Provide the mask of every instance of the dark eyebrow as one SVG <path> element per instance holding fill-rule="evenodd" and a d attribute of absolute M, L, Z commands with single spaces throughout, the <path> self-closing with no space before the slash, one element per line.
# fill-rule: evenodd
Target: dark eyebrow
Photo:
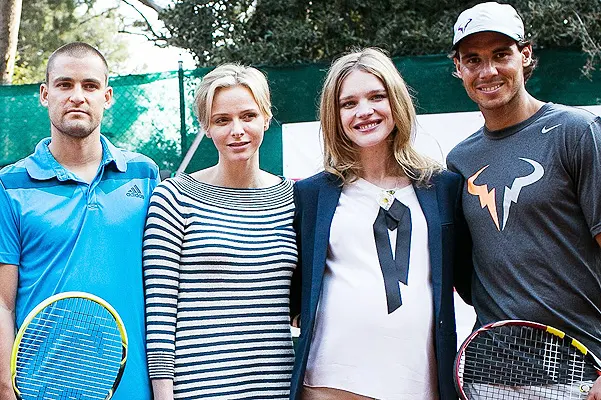
<path fill-rule="evenodd" d="M 58 76 L 51 81 L 56 82 L 74 81 L 73 80 L 73 79 L 69 77 L 65 76 Z"/>
<path fill-rule="evenodd" d="M 511 47 L 513 46 L 503 46 L 501 47 L 495 48 L 493 51 L 493 53 L 503 52 L 507 51 L 511 51 Z"/>
<path fill-rule="evenodd" d="M 253 108 L 249 108 L 241 111 L 238 113 L 236 114 L 242 114 L 250 112 L 256 113 L 260 113 L 261 112 L 257 109 Z M 222 116 L 228 116 L 232 114 L 232 113 L 225 112 L 223 113 L 217 113 L 211 114 L 211 117 Z"/>
<path fill-rule="evenodd" d="M 492 53 L 495 54 L 497 53 L 511 51 L 511 46 L 501 46 L 492 50 Z M 481 55 L 475 52 L 467 52 L 469 53 L 461 54 L 460 52 L 460 58 L 480 57 L 479 56 Z"/>
<path fill-rule="evenodd" d="M 469 58 L 478 56 L 478 54 L 474 52 L 470 53 L 459 53 L 459 55 L 460 59 Z"/>
<path fill-rule="evenodd" d="M 55 78 L 54 77 L 53 82 L 73 82 L 74 80 L 73 78 L 66 76 L 59 76 Z M 103 83 L 97 79 L 93 78 L 87 78 L 83 80 L 83 83 L 93 83 L 99 85 Z"/>

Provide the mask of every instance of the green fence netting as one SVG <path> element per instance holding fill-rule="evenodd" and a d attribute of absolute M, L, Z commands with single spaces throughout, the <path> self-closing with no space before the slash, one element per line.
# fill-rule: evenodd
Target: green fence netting
<path fill-rule="evenodd" d="M 120 76 L 110 77 L 110 84 L 114 89 L 114 104 L 105 114 L 102 124 L 102 132 L 118 146 L 143 153 L 152 158 L 164 170 L 175 171 L 199 129 L 192 108 L 194 89 L 200 78 L 210 70 L 204 68 L 191 71 L 177 71 L 153 74 Z M 282 174 L 281 129 L 283 123 L 315 121 L 319 93 L 328 65 L 324 63 L 283 67 L 260 67 L 268 76 L 272 93 L 274 120 L 261 148 L 261 166 L 274 173 Z M 50 128 L 46 109 L 39 104 L 39 85 L 20 85 L 16 86 L 0 86 L 0 166 L 6 165 L 30 154 L 40 139 L 49 136 Z M 539 66 L 528 83 L 529 91 L 538 99 L 573 105 L 590 105 L 601 104 L 601 73 L 595 71 L 590 79 L 583 76 L 580 70 L 586 58 L 582 53 L 573 51 L 541 50 L 534 53 L 539 59 Z M 443 55 L 397 58 L 395 63 L 412 89 L 419 114 L 473 111 L 478 109 L 466 95 L 459 80 L 451 76 L 453 69 L 452 61 Z M 204 138 L 186 170 L 193 171 L 217 163 L 217 153 L 211 141 Z M 184 104 L 183 113 L 179 105 Z"/>

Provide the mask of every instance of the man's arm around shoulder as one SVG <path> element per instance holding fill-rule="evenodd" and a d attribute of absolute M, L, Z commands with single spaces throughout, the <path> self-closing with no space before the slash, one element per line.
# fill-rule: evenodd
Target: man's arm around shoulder
<path fill-rule="evenodd" d="M 10 361 L 13 343 L 15 336 L 15 314 L 16 296 L 18 280 L 18 268 L 14 265 L 0 263 L 0 300 L 0 398 L 6 400 L 16 400 L 11 381 L 10 366 Z"/>

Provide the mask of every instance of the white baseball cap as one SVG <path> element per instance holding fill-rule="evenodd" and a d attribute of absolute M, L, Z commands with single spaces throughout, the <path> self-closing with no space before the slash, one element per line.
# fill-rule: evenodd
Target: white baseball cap
<path fill-rule="evenodd" d="M 484 2 L 476 5 L 462 12 L 459 16 L 454 26 L 453 49 L 464 37 L 477 33 L 487 31 L 497 32 L 505 35 L 517 41 L 524 41 L 524 27 L 522 19 L 511 5 L 507 4 L 500 4 L 496 2 Z"/>

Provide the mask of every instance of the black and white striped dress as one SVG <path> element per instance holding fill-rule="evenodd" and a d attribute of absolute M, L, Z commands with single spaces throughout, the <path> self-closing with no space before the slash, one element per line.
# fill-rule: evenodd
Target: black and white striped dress
<path fill-rule="evenodd" d="M 292 222 L 294 210 L 291 181 L 285 180 L 270 188 L 244 189 L 218 187 L 200 182 L 185 174 L 181 174 L 160 184 L 152 195 L 145 231 L 143 249 L 147 328 L 147 354 L 151 379 L 174 379 L 174 398 L 179 399 L 288 399 L 290 379 L 294 358 L 289 323 L 289 296 L 291 277 L 297 261 L 297 253 Z"/>

